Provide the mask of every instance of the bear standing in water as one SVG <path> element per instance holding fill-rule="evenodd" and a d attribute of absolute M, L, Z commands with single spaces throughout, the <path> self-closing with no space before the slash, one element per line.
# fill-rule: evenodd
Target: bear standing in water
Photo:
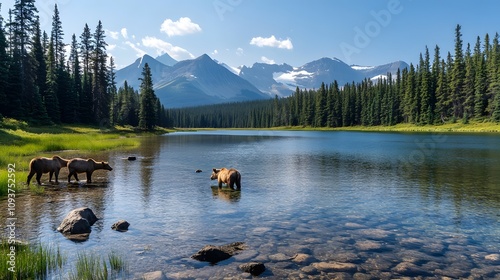
<path fill-rule="evenodd" d="M 92 173 L 96 170 L 104 169 L 110 171 L 112 170 L 111 166 L 106 162 L 97 162 L 92 159 L 86 159 L 76 158 L 68 161 L 68 172 L 69 170 L 68 179 L 69 183 L 72 175 L 78 181 L 77 173 L 86 173 L 87 177 L 87 183 L 91 183 L 91 179 Z"/>
<path fill-rule="evenodd" d="M 53 174 L 55 173 L 55 182 L 58 183 L 58 177 L 60 169 L 67 166 L 68 160 L 62 158 L 58 156 L 53 156 L 52 158 L 40 157 L 35 158 L 31 160 L 30 165 L 29 163 L 30 172 L 27 178 L 27 185 L 29 185 L 31 180 L 36 172 L 36 179 L 38 184 L 41 185 L 41 181 L 40 180 L 43 173 L 49 173 L 49 182 L 51 182 Z"/>
<path fill-rule="evenodd" d="M 237 190 L 241 190 L 241 175 L 238 170 L 237 170 L 233 168 L 229 169 L 223 168 L 219 169 L 213 168 L 213 171 L 211 175 L 211 180 L 213 180 L 217 179 L 218 181 L 218 187 L 222 189 L 222 183 L 224 183 L 232 189 L 234 190 L 234 184 L 236 184 L 237 188 Z"/>

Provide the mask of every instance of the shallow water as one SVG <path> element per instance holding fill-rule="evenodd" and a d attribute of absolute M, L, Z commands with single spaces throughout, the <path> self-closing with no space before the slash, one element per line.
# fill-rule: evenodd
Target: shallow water
<path fill-rule="evenodd" d="M 129 278 L 140 278 L 143 273 L 160 270 L 169 278 L 198 278 L 249 277 L 237 268 L 240 264 L 252 261 L 261 261 L 268 268 L 261 278 L 332 278 L 336 277 L 366 279 L 411 277 L 493 279 L 500 277 L 500 137 L 492 135 L 426 134 L 335 132 L 251 131 L 210 131 L 206 132 L 180 133 L 145 138 L 141 149 L 125 151 L 115 151 L 93 155 L 74 155 L 68 152 L 63 156 L 88 156 L 109 161 L 114 170 L 94 172 L 93 185 L 64 183 L 67 172 L 62 171 L 59 185 L 47 186 L 43 196 L 24 195 L 16 200 L 17 238 L 57 245 L 68 257 L 68 265 L 56 278 L 64 278 L 70 269 L 78 251 L 94 251 L 106 256 L 111 250 L 123 256 L 129 264 Z M 93 227 L 89 240 L 82 242 L 72 242 L 55 230 L 69 210 L 88 205 L 101 219 Z M 214 266 L 192 260 L 190 256 L 207 244 L 222 245 L 237 241 L 246 242 L 248 249 L 229 259 Z M 209 180 L 212 167 L 235 167 L 242 173 L 242 192 L 218 190 L 216 181 Z M 111 231 L 111 225 L 119 219 L 124 219 L 131 223 L 129 231 L 123 233 Z M 301 262 L 291 259 L 297 253 L 306 254 L 308 258 Z M 0 211 L 0 221 L 5 228 L 6 211 Z M 130 155 L 138 156 L 136 161 L 125 160 Z M 1 201 L 1 209 L 7 209 L 7 201 Z"/>

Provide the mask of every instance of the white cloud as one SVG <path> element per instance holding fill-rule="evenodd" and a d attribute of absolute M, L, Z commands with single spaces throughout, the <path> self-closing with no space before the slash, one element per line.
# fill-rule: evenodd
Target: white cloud
<path fill-rule="evenodd" d="M 116 44 L 110 44 L 107 46 L 107 50 L 109 51 L 113 51 L 117 46 Z"/>
<path fill-rule="evenodd" d="M 241 56 L 244 54 L 244 50 L 240 47 L 238 49 L 237 47 L 236 54 L 236 55 Z"/>
<path fill-rule="evenodd" d="M 128 39 L 128 32 L 126 28 L 122 28 L 121 31 L 120 31 L 123 38 Z"/>
<path fill-rule="evenodd" d="M 151 48 L 154 48 L 158 56 L 166 52 L 173 58 L 179 61 L 182 60 L 195 58 L 195 56 L 188 51 L 180 47 L 176 46 L 157 38 L 148 36 L 144 38 L 143 37 L 142 42 L 143 46 Z"/>
<path fill-rule="evenodd" d="M 135 44 L 129 41 L 126 41 L 125 44 L 131 47 L 136 53 L 137 57 L 141 57 L 145 55 L 146 53 L 147 55 L 147 52 L 139 48 L 138 45 Z"/>
<path fill-rule="evenodd" d="M 255 45 L 259 47 L 265 47 L 265 46 L 269 47 L 273 47 L 290 50 L 293 49 L 293 45 L 290 39 L 288 38 L 285 40 L 278 40 L 273 34 L 272 36 L 267 38 L 259 37 L 255 37 L 251 39 L 250 43 L 251 45 Z"/>
<path fill-rule="evenodd" d="M 275 61 L 264 56 L 262 56 L 261 59 L 261 61 L 267 64 L 276 64 L 276 62 Z"/>
<path fill-rule="evenodd" d="M 191 21 L 191 19 L 187 17 L 182 17 L 177 21 L 175 21 L 175 22 L 170 19 L 166 19 L 162 24 L 160 30 L 161 31 L 165 33 L 170 37 L 175 36 L 180 36 L 188 34 L 196 33 L 197 32 L 201 32 L 201 27 L 197 24 Z"/>
<path fill-rule="evenodd" d="M 212 53 L 213 55 L 217 55 L 218 54 L 218 50 L 216 48 Z"/>
<path fill-rule="evenodd" d="M 116 40 L 117 39 L 118 39 L 119 32 L 117 32 L 109 30 L 105 30 L 105 31 L 111 38 Z"/>

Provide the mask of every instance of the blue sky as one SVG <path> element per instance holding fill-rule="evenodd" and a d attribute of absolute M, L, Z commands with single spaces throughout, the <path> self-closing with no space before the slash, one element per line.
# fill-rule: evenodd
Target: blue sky
<path fill-rule="evenodd" d="M 482 39 L 487 32 L 491 36 L 500 31 L 500 1 L 494 0 L 473 1 L 389 0 L 193 0 L 175 1 L 171 0 L 153 1 L 70 0 L 54 1 L 37 0 L 42 29 L 50 33 L 54 3 L 58 3 L 63 28 L 68 44 L 72 34 L 80 35 L 86 22 L 93 31 L 100 19 L 107 32 L 108 54 L 113 56 L 118 68 L 124 67 L 146 53 L 154 57 L 166 52 L 177 60 L 193 58 L 205 53 L 217 60 L 234 67 L 241 65 L 249 66 L 256 62 L 287 63 L 295 67 L 323 57 L 336 57 L 349 64 L 368 65 L 378 65 L 402 59 L 409 63 L 418 63 L 419 54 L 428 46 L 432 54 L 435 44 L 439 45 L 443 53 L 454 50 L 454 29 L 457 23 L 461 25 L 464 43 L 474 44 L 478 34 Z M 9 8 L 13 7 L 14 0 L 3 0 L 1 13 L 5 19 Z"/>

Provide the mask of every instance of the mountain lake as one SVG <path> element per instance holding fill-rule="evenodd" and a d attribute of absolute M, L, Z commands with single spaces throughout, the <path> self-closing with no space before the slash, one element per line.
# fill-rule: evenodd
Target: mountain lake
<path fill-rule="evenodd" d="M 113 251 L 128 263 L 128 272 L 122 279 L 141 279 L 144 273 L 160 271 L 169 279 L 198 279 L 253 278 L 238 267 L 243 263 L 262 262 L 267 270 L 258 277 L 265 279 L 386 279 L 412 277 L 435 279 L 500 279 L 500 139 L 499 135 L 477 134 L 388 133 L 377 132 L 221 130 L 216 131 L 182 132 L 144 138 L 141 147 L 134 150 L 116 150 L 96 154 L 76 155 L 69 151 L 60 152 L 62 156 L 92 157 L 98 160 L 108 160 L 114 170 L 94 172 L 92 184 L 86 184 L 84 174 L 79 175 L 82 182 L 67 184 L 67 170 L 61 170 L 59 185 L 49 185 L 47 174 L 41 178 L 46 191 L 41 196 L 26 193 L 16 199 L 16 238 L 59 248 L 68 259 L 63 269 L 53 275 L 52 279 L 67 279 L 79 252 L 91 252 L 104 256 Z M 82 242 L 71 241 L 55 230 L 68 212 L 78 207 L 89 207 L 100 219 L 93 227 L 89 239 Z M 189 257 L 206 245 L 224 245 L 233 242 L 245 242 L 246 249 L 226 260 L 215 264 L 197 261 Z M 240 192 L 217 188 L 217 181 L 210 181 L 211 168 L 234 167 L 242 173 L 242 187 Z M 111 225 L 121 219 L 127 220 L 131 225 L 127 232 L 112 231 Z M 7 211 L 1 211 L 0 218 L 6 234 Z M 1 209 L 7 209 L 7 199 L 1 201 Z M 136 156 L 138 160 L 128 161 L 127 156 Z"/>

